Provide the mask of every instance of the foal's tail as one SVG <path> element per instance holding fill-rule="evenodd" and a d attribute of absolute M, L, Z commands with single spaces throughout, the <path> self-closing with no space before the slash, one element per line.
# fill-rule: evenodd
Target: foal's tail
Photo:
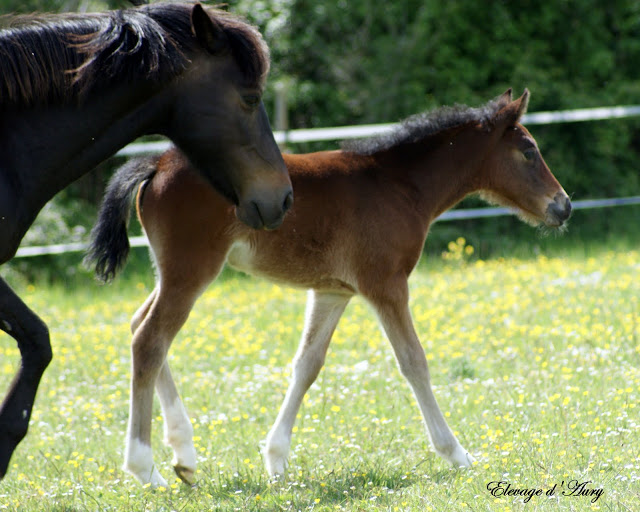
<path fill-rule="evenodd" d="M 127 232 L 132 204 L 132 195 L 139 187 L 141 183 L 153 177 L 158 161 L 158 157 L 132 159 L 117 170 L 108 184 L 96 223 L 92 229 L 90 236 L 90 243 L 84 262 L 87 267 L 95 266 L 96 276 L 103 282 L 111 281 L 122 267 L 128 257 L 130 246 Z"/>

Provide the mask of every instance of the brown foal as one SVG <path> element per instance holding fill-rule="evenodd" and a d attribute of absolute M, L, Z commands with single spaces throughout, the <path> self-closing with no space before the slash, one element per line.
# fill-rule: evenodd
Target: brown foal
<path fill-rule="evenodd" d="M 133 318 L 133 368 L 131 405 L 125 467 L 143 482 L 161 485 L 165 482 L 155 469 L 150 446 L 151 408 L 154 384 L 164 412 L 166 440 L 175 452 L 173 464 L 180 479 L 193 483 L 196 464 L 191 425 L 170 373 L 166 358 L 171 342 L 186 320 L 197 298 L 227 262 L 234 268 L 278 282 L 310 289 L 302 338 L 294 361 L 290 385 L 276 420 L 267 437 L 264 453 L 268 473 L 279 476 L 285 472 L 295 418 L 304 396 L 322 368 L 333 331 L 351 296 L 360 293 L 374 308 L 393 347 L 400 370 L 414 391 L 435 451 L 455 466 L 470 466 L 474 458 L 462 447 L 448 426 L 432 392 L 426 358 L 411 319 L 407 280 L 420 257 L 430 224 L 437 217 L 472 192 L 511 208 L 530 224 L 560 227 L 572 212 L 570 200 L 545 163 L 531 134 L 519 122 L 529 102 L 528 90 L 514 102 L 509 91 L 480 108 L 455 107 L 407 119 L 395 133 L 344 146 L 342 150 L 299 155 L 284 155 L 297 199 L 278 231 L 252 230 L 237 220 L 232 205 L 204 182 L 176 149 L 161 156 L 127 164 L 113 180 L 130 186 L 109 188 L 118 191 L 121 207 L 111 230 L 124 230 L 129 215 L 128 194 L 140 184 L 137 200 L 138 214 L 147 235 L 157 267 L 157 285 Z M 103 276 L 112 276 L 127 253 L 100 244 L 100 232 L 95 232 L 93 255 Z M 101 217 L 114 214 L 104 207 Z M 113 202 L 108 191 L 104 204 Z M 101 231 L 109 230 L 107 219 Z"/>

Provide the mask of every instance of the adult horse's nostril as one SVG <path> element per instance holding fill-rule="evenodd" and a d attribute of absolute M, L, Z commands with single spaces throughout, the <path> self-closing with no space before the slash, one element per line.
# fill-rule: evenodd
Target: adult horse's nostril
<path fill-rule="evenodd" d="M 255 201 L 250 201 L 237 207 L 235 211 L 237 218 L 248 226 L 253 229 L 262 229 L 265 223 L 258 203 Z"/>
<path fill-rule="evenodd" d="M 284 200 L 282 207 L 283 213 L 285 213 L 290 209 L 293 204 L 293 192 L 289 191 Z"/>

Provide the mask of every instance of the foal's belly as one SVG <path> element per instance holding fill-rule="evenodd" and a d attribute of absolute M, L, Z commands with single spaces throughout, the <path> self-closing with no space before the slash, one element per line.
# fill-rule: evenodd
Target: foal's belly
<path fill-rule="evenodd" d="M 232 245 L 227 257 L 227 264 L 233 268 L 253 276 L 264 278 L 270 281 L 306 289 L 327 290 L 351 294 L 355 293 L 355 288 L 345 279 L 337 275 L 325 265 L 319 264 L 313 265 L 304 259 L 296 258 L 285 252 L 270 254 L 258 251 L 248 240 L 237 240 Z"/>

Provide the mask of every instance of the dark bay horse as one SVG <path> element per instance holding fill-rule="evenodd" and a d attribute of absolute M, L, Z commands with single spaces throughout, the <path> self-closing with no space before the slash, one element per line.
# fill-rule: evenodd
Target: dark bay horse
<path fill-rule="evenodd" d="M 292 201 L 291 183 L 271 131 L 261 97 L 269 65 L 268 49 L 257 31 L 234 16 L 196 4 L 160 4 L 97 14 L 46 17 L 0 32 L 0 265 L 13 257 L 24 234 L 46 202 L 59 191 L 136 137 L 157 132 L 170 138 L 180 148 L 203 179 L 237 207 L 238 218 L 254 228 L 276 228 Z M 0 328 L 17 340 L 23 362 L 0 409 L 0 479 L 6 472 L 12 452 L 26 433 L 39 381 L 52 356 L 47 327 L 0 278 Z"/>
<path fill-rule="evenodd" d="M 343 146 L 343 150 L 284 156 L 297 200 L 278 231 L 252 231 L 235 219 L 234 206 L 213 190 L 202 186 L 202 178 L 191 170 L 187 160 L 175 149 L 159 157 L 129 162 L 117 172 L 106 194 L 89 257 L 105 279 L 114 276 L 127 248 L 108 244 L 115 234 L 124 239 L 133 193 L 138 188 L 137 207 L 157 268 L 157 286 L 132 319 L 132 392 L 125 467 L 144 483 L 166 484 L 154 466 L 150 444 L 151 406 L 154 384 L 158 393 L 165 418 L 165 438 L 174 451 L 174 467 L 182 480 L 192 483 L 196 464 L 191 425 L 177 391 L 166 359 L 170 344 L 187 318 L 198 297 L 218 274 L 226 261 L 234 268 L 286 284 L 310 289 L 302 338 L 294 360 L 291 382 L 282 407 L 267 438 L 264 454 L 270 475 L 285 473 L 295 418 L 307 390 L 319 374 L 335 326 L 352 295 L 360 294 L 373 306 L 394 349 L 399 367 L 413 389 L 436 452 L 455 466 L 469 466 L 474 461 L 449 428 L 432 392 L 425 354 L 412 324 L 407 280 L 420 257 L 429 227 L 435 218 L 469 194 L 478 193 L 489 200 L 513 208 L 526 222 L 560 228 L 572 212 L 570 200 L 546 165 L 532 136 L 519 122 L 528 104 L 529 92 L 512 102 L 510 91 L 480 108 L 456 107 L 408 118 L 395 133 Z"/>

